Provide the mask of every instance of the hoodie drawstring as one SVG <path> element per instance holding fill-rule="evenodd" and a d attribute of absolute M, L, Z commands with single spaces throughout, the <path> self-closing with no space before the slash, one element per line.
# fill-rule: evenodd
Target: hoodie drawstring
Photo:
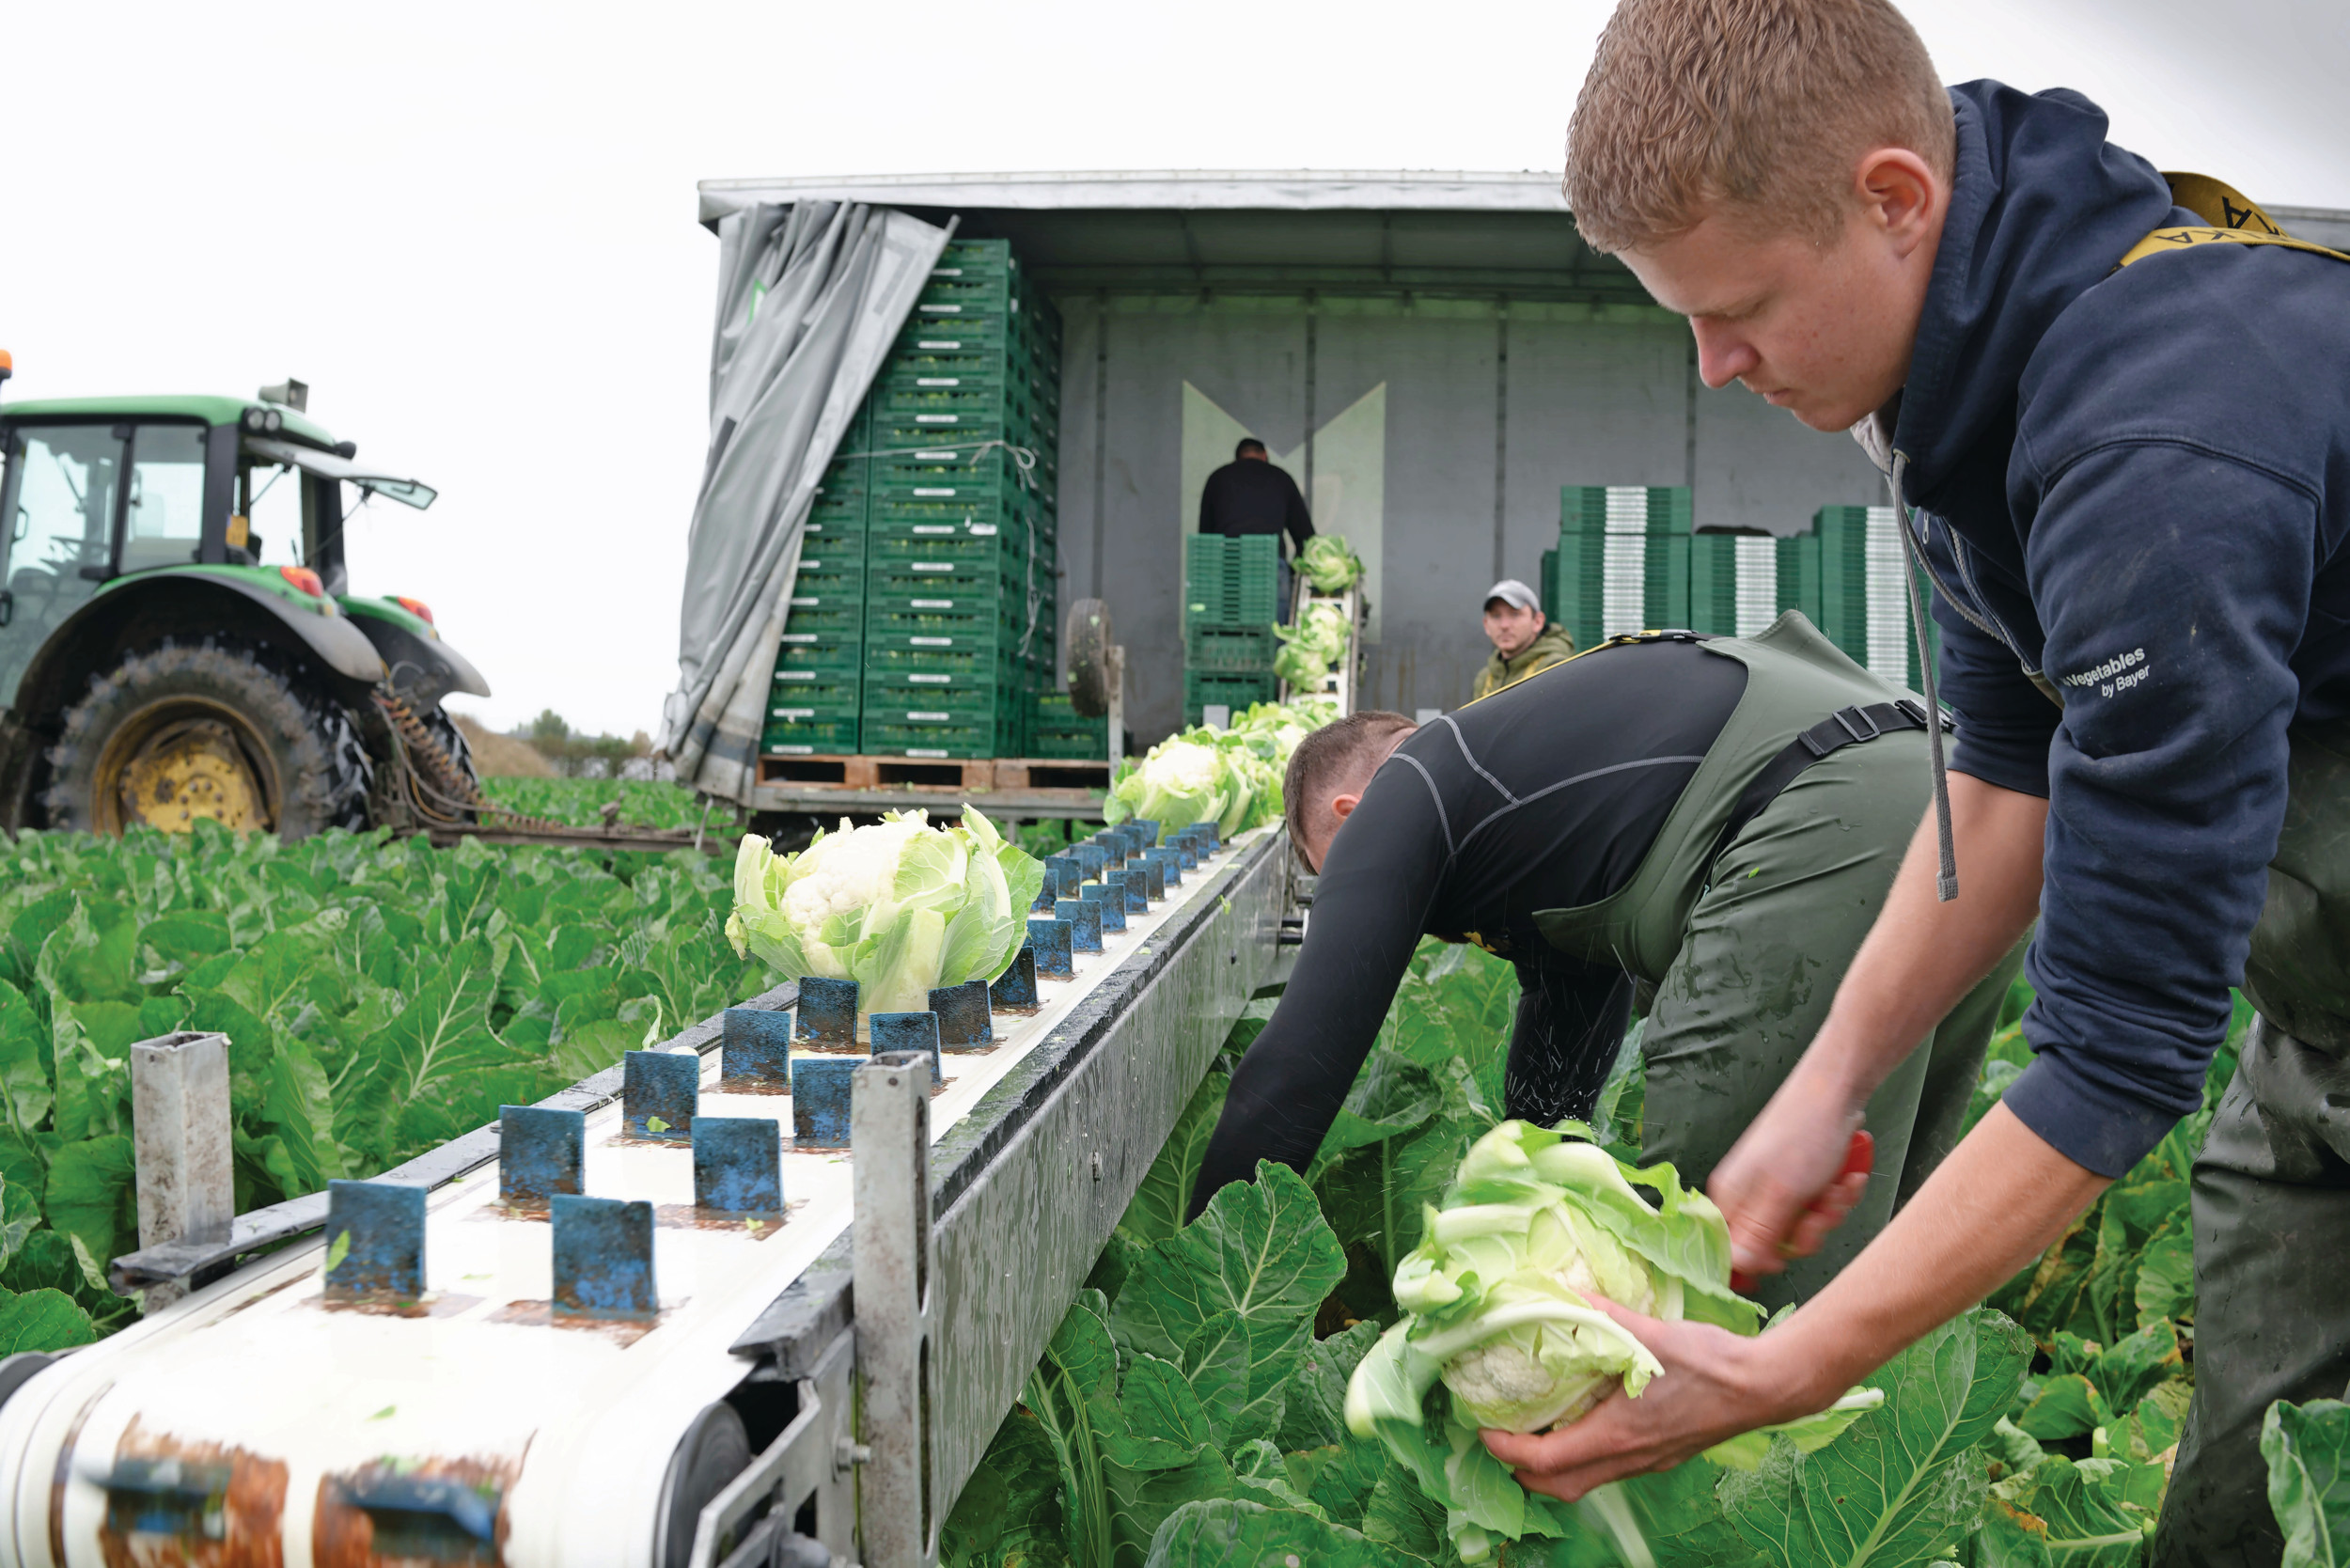
<path fill-rule="evenodd" d="M 1918 578 L 1927 569 L 1902 487 L 1907 458 L 1894 449 L 1888 480 L 1910 570 L 1905 575 L 1913 634 L 1919 656 L 1923 698 L 1934 721 L 1927 725 L 1933 791 L 1939 851 L 1938 902 L 1954 902 L 1958 891 L 1953 839 L 1936 673 L 1927 634 L 1926 614 Z"/>

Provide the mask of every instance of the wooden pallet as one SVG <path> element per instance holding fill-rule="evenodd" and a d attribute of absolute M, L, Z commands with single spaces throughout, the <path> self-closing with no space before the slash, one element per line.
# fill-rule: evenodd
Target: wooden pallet
<path fill-rule="evenodd" d="M 822 818 L 877 815 L 894 809 L 923 808 L 942 817 L 973 806 L 1001 823 L 1050 819 L 1093 820 L 1101 816 L 1111 772 L 1106 761 L 1032 759 L 927 760 L 900 757 L 815 756 L 796 758 L 763 758 L 749 804 L 754 810 L 806 814 Z"/>

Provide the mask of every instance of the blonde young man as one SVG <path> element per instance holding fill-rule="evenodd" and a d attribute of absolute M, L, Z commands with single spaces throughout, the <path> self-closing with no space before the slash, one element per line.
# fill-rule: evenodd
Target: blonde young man
<path fill-rule="evenodd" d="M 1944 90 L 1916 34 L 1883 0 L 1624 0 L 1606 29 L 1571 125 L 1566 195 L 1588 241 L 1622 257 L 1660 302 L 1689 318 L 1708 384 L 1740 383 L 1819 431 L 1853 428 L 1890 476 L 1935 581 L 1944 698 L 1960 721 L 1950 779 L 1958 896 L 1939 901 L 1936 832 L 1928 821 L 1806 1058 L 1711 1178 L 1744 1269 L 1762 1272 L 1814 1247 L 1856 1192 L 1839 1169 L 1871 1089 L 2034 917 L 2030 1067 L 1881 1235 L 1791 1320 L 1755 1342 L 1684 1325 L 1635 1324 L 1668 1373 L 1558 1435 L 1487 1439 L 1529 1486 L 1559 1496 L 1680 1460 L 1731 1433 L 1815 1407 L 2026 1265 L 2197 1101 L 2239 980 L 2262 1012 L 2195 1170 L 2196 1390 L 2154 1551 L 2158 1564 L 2275 1564 L 2281 1549 L 2255 1440 L 2270 1401 L 2341 1396 L 2350 1374 L 2350 263 L 2275 244 L 2162 243 L 2117 268 L 2153 231 L 2200 224 L 2149 164 L 2109 142 L 2096 106 L 2065 90 L 2030 96 L 1988 81 Z"/>

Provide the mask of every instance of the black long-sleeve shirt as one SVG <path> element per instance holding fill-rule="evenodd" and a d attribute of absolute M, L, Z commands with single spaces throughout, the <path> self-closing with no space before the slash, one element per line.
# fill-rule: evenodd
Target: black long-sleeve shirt
<path fill-rule="evenodd" d="M 1198 532 L 1236 537 L 1287 532 L 1295 549 L 1301 550 L 1315 532 L 1304 498 L 1291 476 L 1266 460 L 1239 458 L 1211 473 L 1201 493 Z"/>
<path fill-rule="evenodd" d="M 1505 1078 L 1506 1113 L 1544 1123 L 1590 1113 L 1626 1023 L 1633 983 L 1620 969 L 1585 964 L 1550 948 L 1532 921 L 1535 911 L 1577 907 L 1607 898 L 1627 884 L 1745 692 L 1746 667 L 1685 641 L 1611 647 L 1551 668 L 1420 729 L 1379 770 L 1327 850 L 1303 949 L 1278 1008 L 1238 1068 L 1204 1161 L 1193 1208 L 1266 1158 L 1306 1169 L 1370 1052 L 1420 935 L 1470 941 L 1515 964 L 1523 989 Z"/>

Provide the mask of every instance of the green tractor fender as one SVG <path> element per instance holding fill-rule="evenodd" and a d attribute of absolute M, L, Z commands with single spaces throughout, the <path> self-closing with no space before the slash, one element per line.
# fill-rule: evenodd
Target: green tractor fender
<path fill-rule="evenodd" d="M 39 729 L 80 697 L 91 675 L 114 668 L 126 654 L 169 638 L 189 645 L 212 635 L 266 647 L 320 668 L 343 702 L 358 706 L 387 674 L 385 658 L 333 600 L 303 592 L 274 569 L 220 565 L 194 565 L 148 570 L 112 580 L 56 629 L 30 661 L 11 705 L 20 722 Z"/>
<path fill-rule="evenodd" d="M 339 602 L 351 623 L 368 638 L 381 657 L 390 684 L 411 701 L 436 704 L 451 691 L 484 697 L 492 695 L 490 686 L 471 662 L 441 637 L 433 624 L 395 599 L 345 596 Z"/>

